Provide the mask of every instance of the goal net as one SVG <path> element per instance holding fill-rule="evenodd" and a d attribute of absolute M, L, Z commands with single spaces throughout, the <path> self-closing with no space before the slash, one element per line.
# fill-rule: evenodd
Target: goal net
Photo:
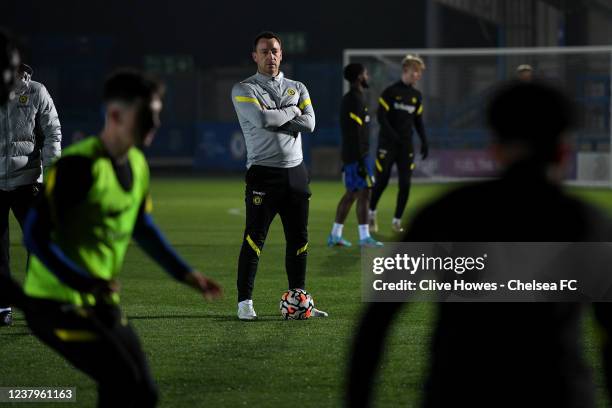
<path fill-rule="evenodd" d="M 540 48 L 460 49 L 348 49 L 344 51 L 344 65 L 358 61 L 366 66 L 370 75 L 370 88 L 368 92 L 368 103 L 373 113 L 377 106 L 377 100 L 383 89 L 400 78 L 402 58 L 407 54 L 419 54 L 425 61 L 427 68 L 417 88 L 424 94 L 424 118 L 430 146 L 430 157 L 422 162 L 417 161 L 414 177 L 426 181 L 447 181 L 489 177 L 495 174 L 495 164 L 488 153 L 489 139 L 484 123 L 484 104 L 491 90 L 501 81 L 516 77 L 518 65 L 528 64 L 534 68 L 534 77 L 553 82 L 565 90 L 574 100 L 578 109 L 578 126 L 572 134 L 572 152 L 566 176 L 568 182 L 590 186 L 612 186 L 612 147 L 611 108 L 612 47 L 545 47 Z M 378 125 L 373 114 L 371 133 L 373 150 L 378 136 Z M 415 145 L 419 144 L 415 134 Z"/>

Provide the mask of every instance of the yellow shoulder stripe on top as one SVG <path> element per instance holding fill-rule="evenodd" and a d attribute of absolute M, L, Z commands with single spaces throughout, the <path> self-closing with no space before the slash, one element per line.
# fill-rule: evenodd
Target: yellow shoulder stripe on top
<path fill-rule="evenodd" d="M 363 122 L 361 118 L 352 112 L 349 113 L 350 118 L 354 120 L 356 122 L 361 126 L 363 125 Z"/>

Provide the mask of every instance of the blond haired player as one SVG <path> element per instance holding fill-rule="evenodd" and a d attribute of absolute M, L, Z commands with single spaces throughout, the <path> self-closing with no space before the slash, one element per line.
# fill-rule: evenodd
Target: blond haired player
<path fill-rule="evenodd" d="M 414 160 L 413 132 L 415 128 L 421 142 L 420 152 L 423 160 L 428 156 L 428 147 L 423 120 L 423 104 L 421 92 L 415 88 L 425 69 L 425 62 L 417 55 L 407 55 L 402 62 L 402 78 L 385 89 L 378 100 L 379 104 L 377 116 L 380 127 L 378 146 L 375 162 L 375 182 L 370 203 L 369 220 L 371 231 L 377 232 L 376 210 L 378 202 L 388 184 L 393 165 L 397 166 L 399 188 L 394 215 L 392 222 L 392 229 L 396 232 L 402 232 L 402 216 L 408 200 L 410 189 L 412 173 L 415 167 Z"/>

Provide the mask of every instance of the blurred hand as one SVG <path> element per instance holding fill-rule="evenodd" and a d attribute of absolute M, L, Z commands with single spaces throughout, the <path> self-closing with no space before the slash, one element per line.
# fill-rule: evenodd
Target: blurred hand
<path fill-rule="evenodd" d="M 366 165 L 364 161 L 362 160 L 361 159 L 358 163 L 358 165 L 357 172 L 360 177 L 365 179 L 368 175 L 368 173 Z"/>
<path fill-rule="evenodd" d="M 428 156 L 429 149 L 428 148 L 428 144 L 426 143 L 422 143 L 421 146 L 421 155 L 423 160 L 425 160 Z"/>
<path fill-rule="evenodd" d="M 114 279 L 108 280 L 97 278 L 95 278 L 96 282 L 94 287 L 91 292 L 96 298 L 103 299 L 115 293 L 120 291 L 120 285 L 118 281 Z"/>
<path fill-rule="evenodd" d="M 107 327 L 113 327 L 121 322 L 121 312 L 120 310 L 113 300 L 112 295 L 120 290 L 120 286 L 119 282 L 113 279 L 107 280 L 96 278 L 96 285 L 91 293 L 95 296 L 96 302 L 92 309 L 96 319 Z"/>
<path fill-rule="evenodd" d="M 220 298 L 222 295 L 222 289 L 220 285 L 211 279 L 208 278 L 198 271 L 193 271 L 187 275 L 185 279 L 185 282 L 192 287 L 200 292 L 206 300 L 211 300 Z"/>

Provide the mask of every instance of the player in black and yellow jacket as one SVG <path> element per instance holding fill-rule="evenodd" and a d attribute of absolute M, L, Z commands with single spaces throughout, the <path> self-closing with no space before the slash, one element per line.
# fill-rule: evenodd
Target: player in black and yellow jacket
<path fill-rule="evenodd" d="M 397 165 L 399 189 L 392 226 L 394 232 L 402 232 L 401 219 L 408 199 L 412 173 L 415 167 L 414 160 L 414 148 L 412 140 L 413 129 L 417 130 L 421 143 L 421 150 L 422 160 L 428 156 L 428 147 L 423 120 L 423 107 L 422 94 L 414 87 L 420 79 L 425 68 L 423 60 L 419 56 L 409 55 L 402 60 L 402 79 L 384 90 L 378 101 L 379 107 L 377 116 L 380 127 L 379 140 L 375 163 L 375 178 L 376 182 L 373 188 L 369 213 L 370 229 L 375 232 L 378 230 L 376 219 L 376 207 L 381 196 L 387 186 L 393 165 Z"/>
<path fill-rule="evenodd" d="M 344 68 L 344 77 L 352 86 L 342 99 L 340 111 L 340 122 L 342 137 L 342 149 L 343 177 L 346 190 L 337 207 L 336 214 L 332 229 L 327 241 L 328 247 L 350 247 L 351 243 L 342 237 L 344 223 L 354 202 L 357 201 L 357 213 L 359 237 L 359 243 L 361 247 L 379 247 L 383 244 L 370 237 L 368 222 L 368 204 L 373 183 L 372 167 L 368 156 L 369 150 L 369 128 L 370 116 L 365 102 L 364 89 L 368 87 L 368 70 L 360 63 L 351 63 Z"/>

